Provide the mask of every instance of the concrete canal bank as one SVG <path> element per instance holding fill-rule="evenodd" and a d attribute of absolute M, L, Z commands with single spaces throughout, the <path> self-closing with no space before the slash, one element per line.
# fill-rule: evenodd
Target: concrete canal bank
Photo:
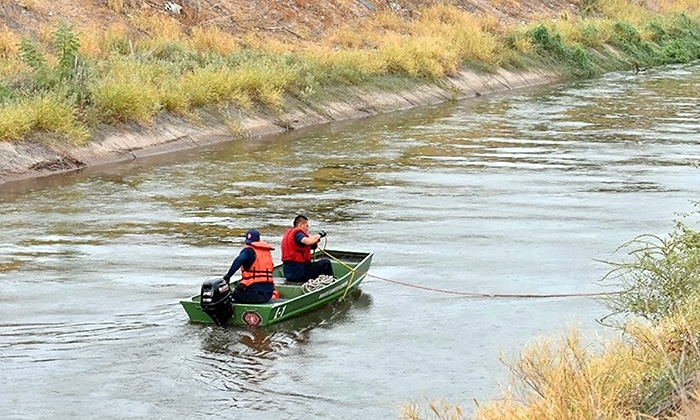
<path fill-rule="evenodd" d="M 263 137 L 314 125 L 368 117 L 373 115 L 468 98 L 548 83 L 556 80 L 556 75 L 543 71 L 531 71 L 513 72 L 502 69 L 490 75 L 464 69 L 454 76 L 445 79 L 440 83 L 416 84 L 409 89 L 396 92 L 356 87 L 340 87 L 330 96 L 337 99 L 323 103 L 306 103 L 294 98 L 286 97 L 284 109 L 276 114 L 238 108 L 199 110 L 197 121 L 170 114 L 161 114 L 151 125 L 123 124 L 115 126 L 101 125 L 93 135 L 93 140 L 84 145 L 75 145 L 65 142 L 0 142 L 0 184 L 12 181 L 77 170 L 101 164 L 132 160 L 140 157 L 188 149 L 243 137 Z"/>

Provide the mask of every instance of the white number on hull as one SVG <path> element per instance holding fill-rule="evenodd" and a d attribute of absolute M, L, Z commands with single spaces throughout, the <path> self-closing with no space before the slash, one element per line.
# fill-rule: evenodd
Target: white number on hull
<path fill-rule="evenodd" d="M 273 318 L 274 319 L 281 317 L 285 312 L 286 308 L 286 304 L 285 306 L 279 307 L 276 311 Z"/>

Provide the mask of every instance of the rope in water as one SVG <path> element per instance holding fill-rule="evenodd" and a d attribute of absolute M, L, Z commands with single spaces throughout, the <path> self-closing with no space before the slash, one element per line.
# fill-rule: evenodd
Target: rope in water
<path fill-rule="evenodd" d="M 372 278 L 401 286 L 441 293 L 457 295 L 466 297 L 483 298 L 527 298 L 531 299 L 546 298 L 562 298 L 585 297 L 596 297 L 616 295 L 622 293 L 618 291 L 590 293 L 565 293 L 543 294 L 516 294 L 494 293 L 483 293 L 451 290 L 429 287 L 401 281 L 366 273 L 365 275 Z M 319 248 L 322 253 L 349 269 L 353 274 L 353 279 L 355 274 L 355 269 L 346 264 L 337 258 L 328 253 L 325 249 L 327 245 L 327 237 L 324 246 Z M 347 294 L 347 287 L 345 293 L 343 297 Z"/>
<path fill-rule="evenodd" d="M 559 298 L 582 297 L 595 297 L 615 295 L 621 293 L 617 291 L 609 292 L 587 293 L 571 293 L 549 294 L 515 294 L 493 293 L 482 293 L 450 290 L 430 287 L 395 280 L 367 273 L 366 276 L 390 283 L 413 288 L 467 297 L 484 298 Z"/>

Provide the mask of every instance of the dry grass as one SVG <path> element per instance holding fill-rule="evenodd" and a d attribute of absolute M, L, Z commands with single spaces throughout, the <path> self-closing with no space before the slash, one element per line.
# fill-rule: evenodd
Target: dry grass
<path fill-rule="evenodd" d="M 91 25 L 84 28 L 79 32 L 80 40 L 80 53 L 92 59 L 107 59 L 113 54 L 126 55 L 132 53 L 133 42 L 130 43 L 131 34 L 128 28 L 124 24 L 116 23 L 105 28 L 95 25 Z"/>
<path fill-rule="evenodd" d="M 122 0 L 107 0 L 107 5 L 109 9 L 115 12 L 120 13 L 124 11 L 125 10 L 124 5 L 124 1 Z"/>
<path fill-rule="evenodd" d="M 597 4 L 604 16 L 610 19 L 626 21 L 635 24 L 648 21 L 651 18 L 652 12 L 637 1 L 633 0 L 598 0 Z"/>
<path fill-rule="evenodd" d="M 326 45 L 330 46 L 332 48 L 359 49 L 365 45 L 365 41 L 362 33 L 355 28 L 349 27 L 342 27 L 337 29 L 329 34 L 324 41 Z"/>
<path fill-rule="evenodd" d="M 700 369 L 700 351 L 697 340 L 700 330 L 700 297 L 695 293 L 674 314 L 663 319 L 658 324 L 638 323 L 628 324 L 626 330 L 629 338 L 614 340 L 605 344 L 603 351 L 599 352 L 584 344 L 576 332 L 572 332 L 559 341 L 543 340 L 529 347 L 521 353 L 520 359 L 511 367 L 514 377 L 513 387 L 506 391 L 503 399 L 478 408 L 476 417 L 483 420 L 520 418 L 550 420 L 593 418 L 622 419 L 669 415 L 680 407 L 690 407 L 692 400 L 693 373 Z"/>
<path fill-rule="evenodd" d="M 272 108 L 282 108 L 284 93 L 307 95 L 322 91 L 321 87 L 336 84 L 358 84 L 375 81 L 386 75 L 437 80 L 456 73 L 466 63 L 491 68 L 501 65 L 532 65 L 533 61 L 562 61 L 542 54 L 542 49 L 524 29 L 503 28 L 495 17 L 487 15 L 476 16 L 453 6 L 440 3 L 414 10 L 410 19 L 399 13 L 383 11 L 355 26 L 340 27 L 319 42 L 302 33 L 302 40 L 287 32 L 283 38 L 277 32 L 255 31 L 237 38 L 214 27 L 194 28 L 191 34 L 184 34 L 180 21 L 164 15 L 136 14 L 128 18 L 130 26 L 115 24 L 105 29 L 90 25 L 80 32 L 80 54 L 88 59 L 80 95 L 87 93 L 91 109 L 80 113 L 105 122 L 133 121 L 148 122 L 161 110 L 187 115 L 196 107 L 231 102 L 245 108 L 255 103 Z M 596 13 L 584 21 L 568 17 L 547 25 L 551 33 L 562 35 L 561 49 L 582 59 L 571 66 L 588 65 L 580 46 L 601 48 L 613 38 L 613 24 L 619 19 L 634 17 L 633 23 L 648 18 L 651 14 L 636 4 L 623 0 L 595 0 Z M 0 75 L 17 75 L 26 69 L 13 55 L 17 55 L 15 37 L 10 31 L 2 31 L 0 35 L 0 57 L 9 58 L 0 62 Z M 659 0 L 663 10 L 696 10 L 700 0 Z M 35 31 L 42 50 L 51 51 L 53 27 L 41 27 Z M 108 0 L 108 6 L 116 12 L 132 7 L 126 0 Z M 11 117 L 19 123 L 10 124 L 22 133 L 21 117 Z M 654 33 L 639 29 L 644 39 L 650 39 Z M 52 67 L 57 58 L 47 54 L 48 67 Z"/>
<path fill-rule="evenodd" d="M 202 52 L 215 52 L 221 55 L 228 55 L 240 49 L 238 41 L 231 35 L 222 31 L 215 27 L 209 27 L 205 28 L 195 28 L 189 40 L 190 45 L 194 50 Z"/>
<path fill-rule="evenodd" d="M 667 13 L 686 13 L 694 15 L 700 15 L 700 0 L 661 0 L 659 5 L 660 11 Z"/>
<path fill-rule="evenodd" d="M 0 107 L 0 140 L 7 141 L 15 141 L 23 138 L 30 133 L 33 123 L 31 115 L 28 111 L 27 106 L 22 103 L 15 102 L 5 104 Z"/>
<path fill-rule="evenodd" d="M 158 38 L 170 40 L 179 40 L 182 36 L 181 26 L 178 21 L 168 16 L 159 15 L 137 14 L 130 19 L 130 23 L 138 30 L 143 32 L 152 38 Z"/>
<path fill-rule="evenodd" d="M 302 49 L 302 43 L 293 43 L 290 41 L 281 40 L 276 38 L 267 36 L 265 34 L 251 33 L 244 37 L 242 43 L 246 48 L 271 54 L 276 54 L 280 55 L 284 54 L 293 53 Z M 314 48 L 314 45 L 309 45 L 308 48 Z"/>
<path fill-rule="evenodd" d="M 130 60 L 113 60 L 106 66 L 106 75 L 90 87 L 95 109 L 101 120 L 111 122 L 121 122 L 130 121 L 149 122 L 160 108 L 157 81 L 163 78 L 165 73 L 162 68 L 155 65 L 150 65 Z"/>
<path fill-rule="evenodd" d="M 29 72 L 29 69 L 19 60 L 15 58 L 5 59 L 0 60 L 0 77 L 5 77 L 9 76 L 18 75 Z"/>
<path fill-rule="evenodd" d="M 231 101 L 246 107 L 250 106 L 250 100 L 248 96 L 244 94 L 237 80 L 235 73 L 228 69 L 206 68 L 196 71 L 183 77 L 174 88 L 187 92 L 184 105 L 188 107 L 194 106 L 195 107 L 202 106 L 207 104 Z"/>
<path fill-rule="evenodd" d="M 407 21 L 403 19 L 396 13 L 388 11 L 380 11 L 375 14 L 369 25 L 370 30 L 379 31 L 380 33 L 385 32 L 407 33 L 409 30 L 409 25 Z"/>
<path fill-rule="evenodd" d="M 395 13 L 387 12 L 377 13 L 374 18 L 360 28 L 341 28 L 331 33 L 324 43 L 326 49 L 313 48 L 307 56 L 327 67 L 335 66 L 353 68 L 365 74 L 376 74 L 385 73 L 432 79 L 438 79 L 456 73 L 465 60 L 476 61 L 498 64 L 503 58 L 495 34 L 502 30 L 496 19 L 484 17 L 479 18 L 449 5 L 434 5 L 419 10 L 414 21 L 405 20 Z M 346 50 L 339 53 L 328 53 L 329 48 Z"/>
<path fill-rule="evenodd" d="M 351 69 L 361 74 L 369 76 L 382 74 L 386 72 L 386 62 L 381 55 L 379 51 L 373 50 L 369 51 L 351 50 L 330 51 L 322 50 L 307 51 L 304 55 L 304 59 L 318 64 L 321 68 L 330 70 L 343 68 L 347 69 Z"/>
<path fill-rule="evenodd" d="M 78 143 L 84 141 L 88 134 L 87 129 L 75 118 L 73 104 L 58 94 L 41 94 L 36 96 L 25 98 L 8 103 L 0 107 L 0 140 L 11 141 L 21 140 L 33 131 L 44 131 L 58 134 L 71 141 Z"/>
<path fill-rule="evenodd" d="M 428 404 L 428 407 L 422 409 L 415 404 L 404 406 L 400 418 L 404 420 L 421 420 L 425 419 L 446 420 L 460 420 L 465 418 L 464 414 L 460 406 L 455 404 L 450 404 L 444 401 L 437 402 L 433 401 Z"/>
<path fill-rule="evenodd" d="M 0 27 L 0 58 L 5 59 L 16 56 L 18 50 L 17 45 L 19 41 L 18 37 L 14 33 L 8 29 Z"/>

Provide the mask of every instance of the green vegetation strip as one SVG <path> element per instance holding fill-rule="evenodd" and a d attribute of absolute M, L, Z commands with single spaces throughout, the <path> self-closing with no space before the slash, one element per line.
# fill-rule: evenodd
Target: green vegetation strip
<path fill-rule="evenodd" d="M 79 143 L 90 139 L 90 133 L 99 123 L 149 122 L 160 112 L 170 112 L 195 119 L 197 109 L 207 106 L 260 107 L 275 111 L 284 109 L 285 97 L 293 96 L 308 102 L 323 101 L 325 88 L 354 85 L 400 89 L 409 82 L 439 83 L 465 66 L 482 71 L 493 71 L 498 68 L 555 70 L 563 77 L 591 77 L 609 70 L 642 68 L 669 63 L 682 63 L 700 58 L 700 0 L 687 0 L 681 4 L 686 13 L 678 13 L 676 8 L 654 12 L 623 0 L 590 0 L 580 3 L 581 18 L 564 14 L 557 21 L 514 27 L 502 27 L 493 18 L 475 16 L 449 5 L 427 6 L 410 21 L 391 13 L 377 13 L 373 18 L 350 27 L 339 28 L 318 42 L 294 44 L 252 36 L 236 38 L 219 30 L 195 28 L 185 36 L 176 21 L 166 17 L 135 16 L 128 27 L 116 25 L 105 30 L 78 30 L 65 22 L 58 25 L 45 40 L 18 38 L 10 31 L 0 31 L 0 141 L 52 138 Z"/>

